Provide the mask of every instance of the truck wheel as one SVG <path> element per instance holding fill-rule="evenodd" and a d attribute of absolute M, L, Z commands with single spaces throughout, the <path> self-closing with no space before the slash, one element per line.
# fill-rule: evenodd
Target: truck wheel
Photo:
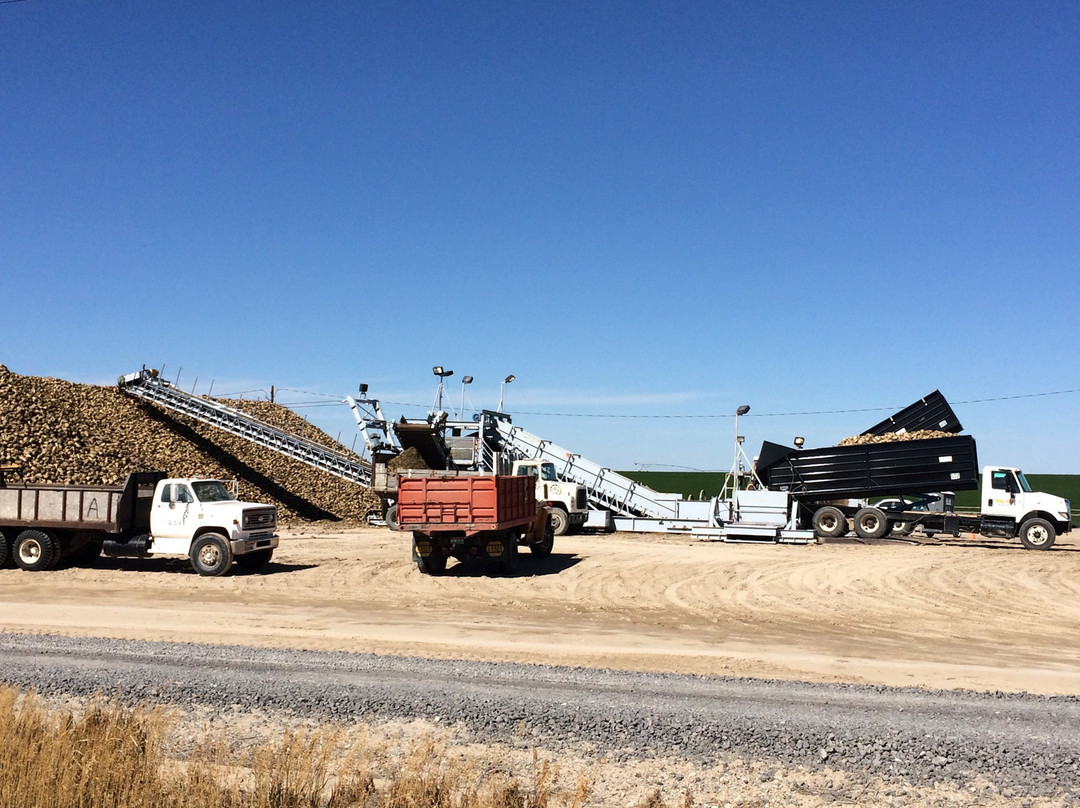
<path fill-rule="evenodd" d="M 891 534 L 898 536 L 908 536 L 914 531 L 914 526 L 911 522 L 898 521 L 890 522 L 891 528 Z"/>
<path fill-rule="evenodd" d="M 46 532 L 34 529 L 29 529 L 21 532 L 16 538 L 12 548 L 15 562 L 21 569 L 29 571 L 39 571 L 49 569 L 57 559 L 59 552 L 59 546 L 55 538 Z"/>
<path fill-rule="evenodd" d="M 0 568 L 4 567 L 9 557 L 9 545 L 7 539 L 1 531 L 0 534 Z"/>
<path fill-rule="evenodd" d="M 395 504 L 387 508 L 384 519 L 387 527 L 391 530 L 398 531 L 397 510 L 397 505 Z"/>
<path fill-rule="evenodd" d="M 838 538 L 847 534 L 848 530 L 847 518 L 841 510 L 833 506 L 826 506 L 815 511 L 812 520 L 812 525 L 816 534 L 825 538 Z"/>
<path fill-rule="evenodd" d="M 544 531 L 543 538 L 538 542 L 528 546 L 532 555 L 538 558 L 544 558 L 550 555 L 553 549 L 554 539 L 554 532 L 551 520 L 549 519 L 546 524 Z"/>
<path fill-rule="evenodd" d="M 550 518 L 552 525 L 554 535 L 559 536 L 565 535 L 568 532 L 570 524 L 568 515 L 566 510 L 558 506 L 554 506 L 551 510 L 551 514 Z"/>
<path fill-rule="evenodd" d="M 447 557 L 441 554 L 438 550 L 434 550 L 430 555 L 425 558 L 418 558 L 416 563 L 419 571 L 424 574 L 435 576 L 441 575 L 445 572 L 447 565 Z"/>
<path fill-rule="evenodd" d="M 235 556 L 236 564 L 243 569 L 249 571 L 253 571 L 261 569 L 269 563 L 273 555 L 273 548 L 268 548 Z"/>
<path fill-rule="evenodd" d="M 1056 530 L 1050 522 L 1041 518 L 1032 518 L 1025 521 L 1021 527 L 1019 537 L 1023 545 L 1029 550 L 1048 550 L 1054 545 L 1056 538 Z"/>
<path fill-rule="evenodd" d="M 867 507 L 859 510 L 854 517 L 854 526 L 857 535 L 864 539 L 878 539 L 883 537 L 890 531 L 890 523 L 881 509 L 874 507 Z"/>
<path fill-rule="evenodd" d="M 508 575 L 513 574 L 517 566 L 517 561 L 518 537 L 514 530 L 506 530 L 504 538 L 504 554 L 499 562 L 499 568 L 501 572 Z"/>
<path fill-rule="evenodd" d="M 421 573 L 429 575 L 440 575 L 445 572 L 448 559 L 440 550 L 438 546 L 425 534 L 418 532 L 413 533 L 412 556 L 416 563 L 417 568 Z"/>
<path fill-rule="evenodd" d="M 191 548 L 189 558 L 192 566 L 199 575 L 210 577 L 220 576 L 229 570 L 234 560 L 231 546 L 225 537 L 217 533 L 206 533 L 196 539 Z"/>

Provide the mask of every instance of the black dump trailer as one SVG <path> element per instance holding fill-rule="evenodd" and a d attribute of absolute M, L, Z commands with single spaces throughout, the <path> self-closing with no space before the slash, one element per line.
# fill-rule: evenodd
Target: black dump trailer
<path fill-rule="evenodd" d="M 759 477 L 769 489 L 789 491 L 799 501 L 812 502 L 843 498 L 883 496 L 897 493 L 914 494 L 977 489 L 979 481 L 976 444 L 973 436 L 958 435 L 946 437 L 798 450 L 768 442 L 763 443 L 756 469 Z"/>
<path fill-rule="evenodd" d="M 865 538 L 877 538 L 891 531 L 890 518 L 880 509 L 867 506 L 864 500 L 901 494 L 918 495 L 977 489 L 981 483 L 974 437 L 956 434 L 962 430 L 961 423 L 942 394 L 936 390 L 862 433 L 862 437 L 894 434 L 897 439 L 809 449 L 797 449 L 768 442 L 763 443 L 755 468 L 759 478 L 768 489 L 787 491 L 800 504 L 800 513 L 820 537 L 838 537 L 848 533 L 848 519 L 852 517 L 857 534 Z M 904 437 L 924 431 L 934 437 Z"/>

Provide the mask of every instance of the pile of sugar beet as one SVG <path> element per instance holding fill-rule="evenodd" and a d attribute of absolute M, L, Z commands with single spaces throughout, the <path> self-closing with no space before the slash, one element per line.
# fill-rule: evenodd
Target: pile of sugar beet
<path fill-rule="evenodd" d="M 202 476 L 236 481 L 239 499 L 277 504 L 281 520 L 362 520 L 370 512 L 379 508 L 379 498 L 368 489 L 337 477 L 223 431 L 124 394 L 117 387 L 81 384 L 50 378 L 19 375 L 0 365 L 0 464 L 18 465 L 19 471 L 7 474 L 8 480 L 35 483 L 120 486 L 130 471 L 162 470 L 173 476 Z M 216 399 L 283 430 L 327 446 L 339 448 L 333 439 L 286 407 L 266 401 Z"/>

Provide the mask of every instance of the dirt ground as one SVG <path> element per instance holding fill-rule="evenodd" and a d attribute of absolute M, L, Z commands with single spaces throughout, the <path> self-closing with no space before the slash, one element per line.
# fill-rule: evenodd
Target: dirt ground
<path fill-rule="evenodd" d="M 409 535 L 376 528 L 314 523 L 282 528 L 281 546 L 263 572 L 201 579 L 181 559 L 100 559 L 93 568 L 66 568 L 44 573 L 0 569 L 0 631 L 352 651 L 498 661 L 503 660 L 672 672 L 1080 695 L 1080 531 L 1067 535 L 1049 552 L 1026 551 L 1017 543 L 989 543 L 967 537 L 930 544 L 842 541 L 806 546 L 708 543 L 677 536 L 622 534 L 559 537 L 552 557 L 534 560 L 526 550 L 513 577 L 452 563 L 444 577 L 425 577 L 409 560 Z"/>

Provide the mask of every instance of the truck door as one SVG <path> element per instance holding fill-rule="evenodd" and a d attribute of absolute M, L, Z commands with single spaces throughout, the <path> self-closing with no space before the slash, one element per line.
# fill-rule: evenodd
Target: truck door
<path fill-rule="evenodd" d="M 155 538 L 190 538 L 192 531 L 192 523 L 194 519 L 194 498 L 186 483 L 167 483 L 162 485 L 160 493 L 156 499 L 151 514 L 151 531 Z"/>
<path fill-rule="evenodd" d="M 1022 490 L 1012 469 L 990 469 L 983 483 L 981 510 L 984 515 L 1016 518 L 1020 509 L 1017 500 Z"/>

